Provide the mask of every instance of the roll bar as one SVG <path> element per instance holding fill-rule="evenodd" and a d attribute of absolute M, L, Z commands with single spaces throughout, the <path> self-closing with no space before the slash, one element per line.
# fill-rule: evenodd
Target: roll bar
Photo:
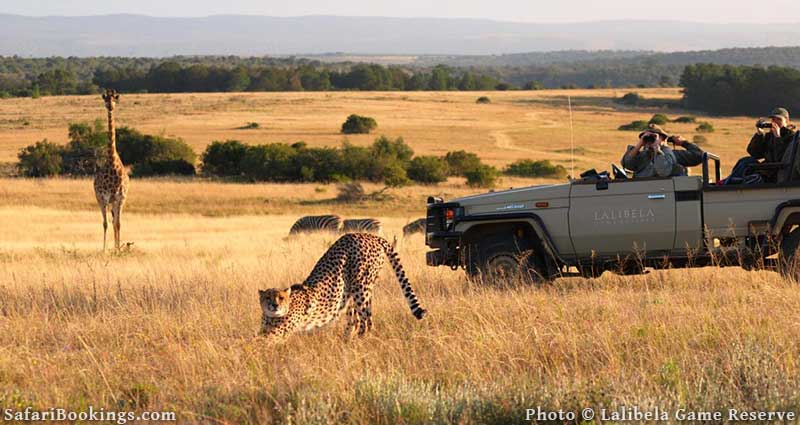
<path fill-rule="evenodd" d="M 703 185 L 706 186 L 710 184 L 709 179 L 709 173 L 708 164 L 709 158 L 715 162 L 715 178 L 714 183 L 720 182 L 720 159 L 717 155 L 707 152 L 703 153 L 702 161 L 703 181 Z"/>

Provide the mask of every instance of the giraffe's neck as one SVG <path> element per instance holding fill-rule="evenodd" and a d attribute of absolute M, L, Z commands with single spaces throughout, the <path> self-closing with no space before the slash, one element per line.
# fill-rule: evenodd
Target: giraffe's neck
<path fill-rule="evenodd" d="M 110 158 L 113 160 L 118 157 L 116 146 L 116 135 L 115 126 L 114 113 L 112 109 L 108 109 L 108 138 L 109 142 L 108 150 Z"/>

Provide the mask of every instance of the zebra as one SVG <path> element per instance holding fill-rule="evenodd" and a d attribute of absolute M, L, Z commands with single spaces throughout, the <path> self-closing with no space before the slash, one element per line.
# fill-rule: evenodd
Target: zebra
<path fill-rule="evenodd" d="M 291 228 L 289 234 L 307 233 L 319 231 L 323 231 L 338 232 L 341 226 L 342 220 L 338 215 L 322 215 L 318 216 L 304 216 L 297 220 Z"/>
<path fill-rule="evenodd" d="M 411 222 L 403 227 L 403 235 L 408 236 L 415 233 L 425 233 L 427 218 L 421 218 Z"/>
<path fill-rule="evenodd" d="M 382 232 L 382 225 L 379 220 L 371 218 L 365 218 L 363 219 L 347 219 L 343 221 L 342 228 L 342 233 L 372 233 L 380 235 Z"/>

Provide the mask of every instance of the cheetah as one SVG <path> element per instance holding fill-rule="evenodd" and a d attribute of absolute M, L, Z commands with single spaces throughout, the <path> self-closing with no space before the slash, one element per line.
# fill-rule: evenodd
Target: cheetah
<path fill-rule="evenodd" d="M 352 233 L 341 236 L 319 260 L 305 281 L 285 289 L 259 290 L 262 317 L 260 334 L 274 341 L 283 340 L 292 333 L 311 330 L 331 323 L 346 309 L 348 317 L 345 336 L 350 336 L 357 330 L 359 337 L 372 328 L 372 289 L 384 263 L 384 254 L 389 260 L 413 315 L 420 321 L 427 312 L 422 308 L 406 276 L 393 245 L 380 236 L 362 233 Z"/>

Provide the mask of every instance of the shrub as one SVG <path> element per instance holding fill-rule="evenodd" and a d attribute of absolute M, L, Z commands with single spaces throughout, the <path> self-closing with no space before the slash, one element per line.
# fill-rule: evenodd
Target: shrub
<path fill-rule="evenodd" d="M 542 90 L 545 88 L 543 84 L 541 82 L 537 81 L 530 81 L 524 85 L 523 89 L 526 90 Z"/>
<path fill-rule="evenodd" d="M 506 168 L 505 173 L 511 175 L 525 177 L 547 177 L 562 178 L 567 175 L 567 171 L 562 165 L 554 165 L 548 160 L 539 160 L 535 161 L 529 160 L 520 160 L 511 164 Z"/>
<path fill-rule="evenodd" d="M 341 202 L 359 202 L 363 201 L 366 197 L 365 191 L 363 187 L 360 183 L 356 182 L 349 182 L 337 186 L 337 192 L 336 201 Z"/>
<path fill-rule="evenodd" d="M 62 173 L 75 176 L 86 175 L 92 175 L 101 156 L 106 152 L 108 143 L 108 135 L 101 121 L 96 121 L 92 127 L 86 123 L 73 123 L 69 124 L 68 133 L 70 141 L 66 146 L 63 155 L 63 166 Z"/>
<path fill-rule="evenodd" d="M 355 114 L 351 114 L 341 126 L 341 133 L 346 134 L 367 134 L 377 127 L 377 122 L 372 118 Z"/>
<path fill-rule="evenodd" d="M 444 161 L 446 162 L 448 169 L 448 175 L 453 176 L 463 176 L 466 171 L 476 168 L 481 165 L 481 161 L 477 155 L 473 153 L 462 150 L 458 151 L 452 151 L 447 153 L 444 157 Z"/>
<path fill-rule="evenodd" d="M 443 182 L 447 180 L 447 164 L 443 159 L 433 156 L 417 156 L 410 163 L 407 171 L 408 177 L 417 182 L 428 184 L 433 184 Z"/>
<path fill-rule="evenodd" d="M 701 145 L 706 144 L 708 143 L 708 139 L 703 135 L 694 135 L 692 141 L 694 144 Z"/>
<path fill-rule="evenodd" d="M 696 117 L 692 116 L 681 116 L 673 120 L 673 122 L 678 123 L 695 123 L 696 121 Z"/>
<path fill-rule="evenodd" d="M 476 103 L 481 104 L 486 104 L 491 103 L 491 101 L 489 97 L 485 96 L 480 96 L 476 101 Z"/>
<path fill-rule="evenodd" d="M 409 183 L 409 179 L 407 173 L 405 169 L 397 163 L 392 163 L 383 170 L 383 180 L 385 185 L 389 187 L 398 187 L 406 185 Z"/>
<path fill-rule="evenodd" d="M 715 130 L 712 124 L 708 122 L 700 122 L 698 126 L 696 127 L 695 131 L 701 133 L 710 133 L 715 131 Z"/>
<path fill-rule="evenodd" d="M 274 144 L 251 146 L 247 149 L 241 163 L 242 174 L 254 181 L 285 181 L 290 180 L 293 173 L 293 158 L 297 151 L 285 144 Z"/>
<path fill-rule="evenodd" d="M 649 124 L 655 124 L 661 126 L 661 125 L 665 125 L 670 122 L 669 118 L 666 115 L 662 114 L 654 114 L 649 121 Z"/>
<path fill-rule="evenodd" d="M 515 89 L 515 87 L 509 83 L 501 82 L 502 83 L 498 83 L 495 87 L 495 90 L 500 91 L 504 91 L 511 90 Z"/>
<path fill-rule="evenodd" d="M 636 106 L 644 101 L 643 97 L 637 93 L 633 92 L 629 92 L 620 98 L 615 98 L 613 102 L 620 104 L 632 106 Z"/>
<path fill-rule="evenodd" d="M 132 175 L 135 177 L 140 177 L 166 175 L 177 175 L 192 176 L 196 174 L 196 172 L 194 164 L 181 159 L 174 160 L 150 161 L 139 164 L 133 167 Z"/>
<path fill-rule="evenodd" d="M 148 162 L 158 162 L 176 160 L 181 160 L 193 164 L 196 160 L 196 155 L 189 145 L 180 139 L 175 139 L 158 136 L 146 135 L 134 129 L 125 127 L 117 129 L 117 148 L 122 161 L 127 165 L 136 165 Z"/>
<path fill-rule="evenodd" d="M 256 122 L 249 122 L 242 126 L 237 128 L 239 130 L 257 129 L 260 128 L 260 124 Z"/>
<path fill-rule="evenodd" d="M 247 152 L 248 146 L 236 140 L 229 140 L 224 142 L 214 141 L 208 146 L 202 156 L 203 170 L 205 174 L 220 176 L 237 176 L 242 174 L 242 162 Z"/>
<path fill-rule="evenodd" d="M 496 168 L 488 165 L 482 165 L 474 169 L 467 171 L 465 175 L 467 179 L 467 184 L 472 187 L 494 187 L 499 174 Z"/>
<path fill-rule="evenodd" d="M 648 126 L 648 122 L 643 120 L 638 120 L 632 122 L 628 124 L 622 125 L 617 130 L 624 131 L 642 131 L 646 130 Z"/>
<path fill-rule="evenodd" d="M 295 151 L 292 160 L 293 173 L 288 176 L 288 180 L 313 181 L 328 182 L 341 179 L 342 174 L 340 157 L 340 151 L 334 148 L 326 147 L 321 148 L 308 148 Z"/>
<path fill-rule="evenodd" d="M 62 170 L 62 166 L 64 147 L 50 142 L 45 139 L 35 144 L 27 146 L 20 151 L 18 155 L 19 162 L 18 167 L 22 175 L 29 177 L 46 177 L 60 174 Z"/>

